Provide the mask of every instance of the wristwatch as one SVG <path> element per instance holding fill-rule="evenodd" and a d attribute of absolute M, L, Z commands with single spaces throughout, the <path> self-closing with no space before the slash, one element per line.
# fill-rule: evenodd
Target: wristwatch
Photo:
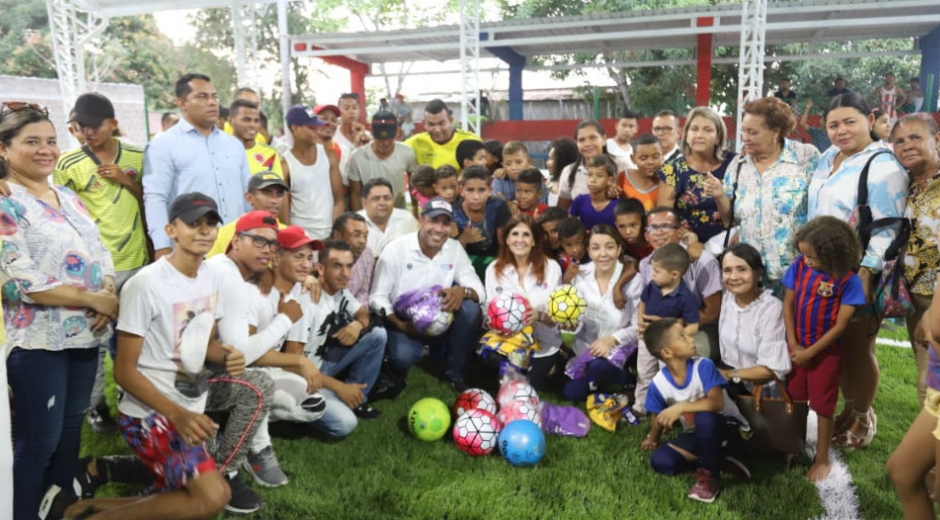
<path fill-rule="evenodd" d="M 737 369 L 732 369 L 732 381 L 733 383 L 738 384 L 742 381 Z"/>

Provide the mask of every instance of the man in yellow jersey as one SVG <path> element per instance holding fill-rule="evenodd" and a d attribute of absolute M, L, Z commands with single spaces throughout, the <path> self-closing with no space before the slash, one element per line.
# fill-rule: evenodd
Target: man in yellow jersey
<path fill-rule="evenodd" d="M 254 103 L 260 110 L 261 106 L 261 99 L 257 92 L 251 88 L 247 87 L 241 87 L 236 92 L 233 101 L 244 100 Z M 225 118 L 220 118 L 223 125 L 222 130 L 230 135 L 234 135 L 234 130 L 232 125 L 229 120 L 231 116 L 229 113 L 229 116 Z M 260 132 L 255 136 L 255 140 L 259 143 L 264 144 L 269 144 L 264 136 Z"/>
<path fill-rule="evenodd" d="M 418 165 L 426 164 L 436 168 L 447 163 L 460 171 L 462 167 L 457 164 L 455 153 L 457 145 L 464 140 L 480 140 L 476 135 L 453 127 L 453 117 L 451 111 L 441 99 L 434 99 L 425 106 L 424 113 L 424 124 L 425 132 L 414 135 L 404 142 L 414 149 Z"/>
<path fill-rule="evenodd" d="M 255 173 L 249 180 L 247 191 L 245 195 L 245 199 L 251 207 L 251 211 L 262 210 L 277 215 L 285 201 L 289 188 L 285 181 L 281 176 L 270 171 Z M 216 241 L 206 256 L 206 260 L 218 254 L 225 254 L 235 234 L 235 227 L 236 221 L 232 221 L 219 228 Z M 279 229 L 283 229 L 285 225 L 279 221 L 278 223 Z"/>
<path fill-rule="evenodd" d="M 260 111 L 257 105 L 244 99 L 238 99 L 231 104 L 229 118 L 234 136 L 244 145 L 251 174 L 267 171 L 272 171 L 283 178 L 280 158 L 275 149 L 256 140 L 260 126 Z"/>
<path fill-rule="evenodd" d="M 146 228 L 141 207 L 142 194 L 143 150 L 118 140 L 114 135 L 118 126 L 113 105 L 109 99 L 98 93 L 86 93 L 77 98 L 70 120 L 84 138 L 84 146 L 60 156 L 54 174 L 54 183 L 71 188 L 82 200 L 98 227 L 102 243 L 110 251 L 116 271 L 115 280 L 118 289 L 142 267 L 149 262 Z M 88 420 L 96 433 L 115 433 L 118 427 L 110 415 L 104 397 L 104 358 L 107 350 L 103 348 L 100 353 L 98 373 L 92 393 Z"/>

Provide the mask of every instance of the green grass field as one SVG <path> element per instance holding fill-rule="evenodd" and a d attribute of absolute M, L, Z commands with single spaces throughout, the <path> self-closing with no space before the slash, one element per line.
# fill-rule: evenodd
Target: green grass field
<path fill-rule="evenodd" d="M 403 419 L 413 401 L 430 395 L 451 403 L 456 393 L 423 370 L 417 368 L 411 372 L 408 388 L 397 400 L 375 403 L 384 413 L 376 420 L 363 422 L 351 436 L 341 442 L 328 442 L 308 437 L 292 439 L 275 437 L 275 448 L 291 483 L 277 490 L 257 488 L 267 501 L 267 507 L 249 518 L 260 519 L 552 519 L 639 519 L 662 518 L 693 519 L 812 519 L 824 514 L 815 486 L 801 478 L 806 468 L 802 463 L 784 471 L 783 459 L 753 456 L 746 461 L 755 476 L 751 483 L 725 478 L 722 496 L 711 506 L 685 498 L 693 476 L 665 477 L 653 473 L 648 464 L 648 454 L 638 449 L 649 425 L 631 426 L 622 423 L 615 434 L 595 426 L 585 439 L 548 436 L 546 456 L 537 467 L 516 470 L 497 455 L 474 459 L 460 452 L 449 439 L 429 444 L 410 437 Z M 845 455 L 861 504 L 861 516 L 867 520 L 901 518 L 901 511 L 883 466 L 917 413 L 914 360 L 909 349 L 879 346 L 882 377 L 875 408 L 879 416 L 879 434 L 870 448 Z M 86 427 L 83 454 L 131 453 L 120 436 L 98 437 Z M 137 490 L 113 485 L 99 491 L 99 496 L 125 495 Z M 882 331 L 884 336 L 903 340 L 907 333 L 902 329 Z"/>

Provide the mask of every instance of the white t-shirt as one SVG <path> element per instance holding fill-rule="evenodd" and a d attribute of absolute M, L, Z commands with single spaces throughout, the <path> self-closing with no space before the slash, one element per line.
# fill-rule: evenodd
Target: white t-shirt
<path fill-rule="evenodd" d="M 296 323 L 288 337 L 289 341 L 297 341 L 305 344 L 303 354 L 320 367 L 325 352 L 320 348 L 326 343 L 331 324 L 336 313 L 344 309 L 351 319 L 363 306 L 347 288 L 332 295 L 323 292 L 319 302 L 314 303 L 307 298 L 302 298 L 304 309 L 304 317 Z"/>
<path fill-rule="evenodd" d="M 503 294 L 521 293 L 528 301 L 533 310 L 547 312 L 548 301 L 551 294 L 562 283 L 562 272 L 558 263 L 550 259 L 546 263 L 543 283 L 539 284 L 537 279 L 530 268 L 524 275 L 524 283 L 520 285 L 517 271 L 515 265 L 507 265 L 498 278 L 495 270 L 496 262 L 491 263 L 487 268 L 485 275 L 486 295 L 485 309 L 489 307 L 489 302 Z M 550 326 L 540 322 L 536 322 L 533 327 L 535 339 L 539 342 L 541 349 L 532 354 L 536 357 L 551 356 L 559 350 L 561 343 L 561 336 L 557 327 Z"/>
<path fill-rule="evenodd" d="M 633 153 L 632 147 L 629 143 L 623 147 L 621 147 L 614 137 L 612 137 L 607 139 L 606 143 L 606 147 L 608 154 L 618 158 L 624 162 L 629 170 L 637 169 L 631 158 Z"/>
<path fill-rule="evenodd" d="M 750 425 L 743 416 L 734 401 L 730 398 L 725 389 L 727 383 L 711 360 L 707 358 L 695 358 L 687 360 L 687 372 L 685 381 L 676 382 L 667 368 L 663 367 L 654 377 L 651 381 L 645 404 L 646 410 L 652 413 L 657 414 L 669 407 L 681 402 L 693 403 L 706 397 L 710 390 L 715 387 L 721 387 L 724 397 L 724 406 L 721 412 L 725 416 L 734 418 L 742 425 L 746 427 Z"/>
<path fill-rule="evenodd" d="M 624 309 L 618 309 L 614 303 L 613 296 L 614 286 L 621 276 L 623 268 L 622 264 L 618 261 L 606 292 L 602 293 L 595 277 L 595 267 L 593 262 L 579 267 L 579 272 L 572 281 L 572 285 L 581 291 L 587 304 L 587 309 L 581 331 L 576 335 L 573 346 L 574 353 L 579 354 L 584 351 L 595 341 L 600 338 L 611 335 L 615 337 L 618 345 L 626 345 L 637 341 L 637 330 L 634 316 L 636 312 L 636 305 L 629 300 Z"/>
<path fill-rule="evenodd" d="M 290 174 L 290 189 L 291 201 L 290 214 L 292 223 L 303 228 L 310 237 L 321 240 L 328 238 L 332 230 L 334 202 L 333 198 L 330 169 L 330 162 L 322 145 L 317 144 L 317 161 L 312 165 L 304 165 L 300 163 L 290 150 L 282 155 L 288 166 Z"/>
<path fill-rule="evenodd" d="M 205 408 L 208 385 L 204 367 L 207 348 L 215 322 L 223 316 L 222 306 L 218 304 L 220 282 L 209 267 L 201 265 L 194 279 L 181 273 L 164 257 L 143 268 L 124 285 L 121 296 L 118 330 L 144 338 L 143 346 L 138 363 L 138 370 L 165 396 L 191 412 L 202 413 Z M 118 402 L 120 412 L 131 417 L 143 418 L 153 414 L 154 410 L 126 391 Z"/>
<path fill-rule="evenodd" d="M 286 315 L 276 313 L 276 305 L 273 313 L 267 301 L 256 286 L 244 280 L 236 264 L 226 255 L 217 255 L 204 262 L 220 280 L 224 280 L 219 289 L 220 305 L 223 309 L 224 316 L 219 322 L 218 331 L 221 342 L 232 346 L 244 353 L 247 365 L 251 365 L 270 350 L 279 348 L 291 327 L 292 323 Z M 251 336 L 249 326 L 256 326 L 256 333 Z"/>
<path fill-rule="evenodd" d="M 368 231 L 367 245 L 377 259 L 386 246 L 398 237 L 417 231 L 418 227 L 418 222 L 410 212 L 402 209 L 394 208 L 390 216 L 384 232 L 372 222 L 364 209 L 357 212 L 366 219 Z"/>

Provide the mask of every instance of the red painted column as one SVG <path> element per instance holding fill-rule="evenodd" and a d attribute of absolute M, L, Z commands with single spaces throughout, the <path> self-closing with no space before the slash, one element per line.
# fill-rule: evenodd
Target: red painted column
<path fill-rule="evenodd" d="M 710 92 L 711 72 L 713 48 L 712 49 L 713 38 L 713 34 L 709 33 L 702 33 L 697 36 L 697 73 L 696 106 L 707 106 L 710 102 Z M 711 17 L 699 17 L 697 20 L 697 27 L 710 27 L 714 25 L 714 19 Z"/>
<path fill-rule="evenodd" d="M 367 103 L 365 85 L 365 78 L 370 72 L 370 68 L 368 64 L 343 56 L 325 56 L 321 58 L 324 62 L 347 69 L 350 73 L 350 91 L 359 95 L 360 105 L 363 109 L 360 112 L 360 116 L 361 122 L 366 123 L 366 112 L 365 108 Z M 335 100 L 330 100 L 330 103 L 335 103 Z M 320 49 L 315 46 L 312 49 Z"/>

